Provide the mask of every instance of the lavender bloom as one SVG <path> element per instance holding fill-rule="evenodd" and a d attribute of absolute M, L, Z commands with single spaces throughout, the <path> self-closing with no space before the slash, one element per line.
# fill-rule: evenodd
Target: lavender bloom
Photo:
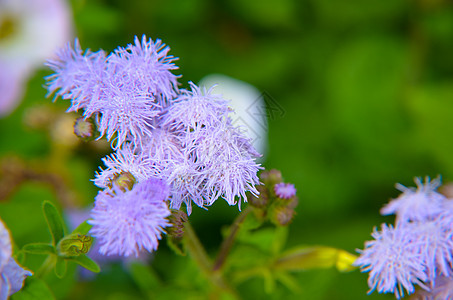
<path fill-rule="evenodd" d="M 126 142 L 122 147 L 112 154 L 102 159 L 103 162 L 107 168 L 103 170 L 100 167 L 100 173 L 97 173 L 94 181 L 95 185 L 101 188 L 106 188 L 110 186 L 113 178 L 123 172 L 128 172 L 132 174 L 139 183 L 151 177 L 155 177 L 160 172 L 151 163 L 148 156 L 144 153 L 140 152 L 136 153 L 133 149 L 133 146 Z"/>
<path fill-rule="evenodd" d="M 47 78 L 49 92 L 54 92 L 66 99 L 72 99 L 71 110 L 83 109 L 85 118 L 92 117 L 96 120 L 100 133 L 111 140 L 116 138 L 116 142 L 113 146 L 115 153 L 103 159 L 107 168 L 96 175 L 95 184 L 103 188 L 110 188 L 112 182 L 118 175 L 126 172 L 134 177 L 129 181 L 142 183 L 149 178 L 158 178 L 168 183 L 171 189 L 170 208 L 179 208 L 184 202 L 190 214 L 192 202 L 201 207 L 211 205 L 217 198 L 222 197 L 231 205 L 236 204 L 238 198 L 247 201 L 246 192 L 249 191 L 255 195 L 259 194 L 254 186 L 260 183 L 256 174 L 261 167 L 255 162 L 255 158 L 260 156 L 240 129 L 233 126 L 228 114 L 232 111 L 228 106 L 228 102 L 220 96 L 211 94 L 211 90 L 201 89 L 191 82 L 191 91 L 178 90 L 177 77 L 170 72 L 178 68 L 173 63 L 176 58 L 168 55 L 169 48 L 159 40 L 155 42 L 143 36 L 141 42 L 137 37 L 134 45 L 129 45 L 125 48 L 119 48 L 106 58 L 104 52 L 92 53 L 88 51 L 83 54 L 77 42 L 74 50 L 69 46 L 60 52 L 59 60 L 47 63 L 57 73 Z M 97 195 L 100 200 L 109 195 L 114 198 L 116 191 L 108 190 Z"/>
<path fill-rule="evenodd" d="M 426 176 L 424 185 L 420 178 L 416 178 L 415 181 L 417 185 L 417 189 L 412 188 L 408 188 L 400 184 L 395 185 L 398 189 L 404 193 L 397 198 L 393 200 L 381 209 L 381 214 L 385 215 L 396 214 L 397 216 L 397 221 L 407 222 L 408 221 L 420 221 L 431 220 L 443 212 L 443 204 L 446 199 L 446 197 L 435 191 L 440 185 L 440 178 L 435 179 L 430 182 L 429 178 Z"/>
<path fill-rule="evenodd" d="M 381 231 L 373 230 L 372 237 L 376 240 L 365 242 L 365 250 L 357 250 L 361 255 L 353 264 L 361 267 L 361 271 L 369 271 L 368 284 L 370 288 L 369 294 L 376 289 L 380 293 L 384 293 L 393 292 L 398 300 L 404 295 L 404 288 L 409 295 L 415 291 L 414 284 L 417 284 L 423 288 L 428 289 L 424 284 L 428 279 L 426 272 L 426 268 L 423 261 L 423 254 L 419 252 L 421 246 L 421 241 L 418 241 L 411 226 L 398 226 L 395 228 L 391 225 L 382 224 Z"/>
<path fill-rule="evenodd" d="M 94 226 L 89 233 L 97 238 L 100 245 L 100 253 L 110 255 L 138 256 L 140 251 L 144 249 L 150 252 L 157 249 L 158 245 L 158 240 L 160 239 L 165 227 L 170 226 L 167 218 L 170 214 L 165 201 L 168 197 L 169 193 L 168 187 L 163 181 L 151 178 L 143 182 L 138 183 L 130 190 L 125 191 L 115 186 L 111 189 L 100 191 L 95 200 L 95 206 L 92 211 L 91 215 L 92 219 L 88 222 Z"/>
<path fill-rule="evenodd" d="M 102 94 L 97 101 L 92 101 L 85 111 L 84 115 L 88 117 L 99 112 L 98 119 L 99 129 L 101 136 L 106 135 L 107 139 L 111 140 L 115 134 L 117 134 L 115 148 L 119 147 L 127 140 L 133 141 L 135 145 L 140 146 L 141 144 L 142 136 L 150 135 L 151 131 L 153 119 L 159 114 L 160 108 L 155 102 L 155 98 L 149 94 L 141 90 L 138 83 L 134 81 L 127 82 L 124 77 L 122 77 L 117 74 L 112 74 L 105 82 L 106 87 L 102 90 Z"/>
<path fill-rule="evenodd" d="M 180 161 L 172 161 L 168 168 L 163 172 L 162 177 L 167 179 L 167 180 L 171 185 L 171 192 L 170 207 L 173 209 L 179 209 L 184 202 L 188 213 L 190 216 L 192 209 L 192 201 L 198 206 L 203 208 L 210 203 L 215 192 L 211 189 L 205 187 L 206 177 L 206 173 L 197 167 L 194 163 L 187 159 Z"/>
<path fill-rule="evenodd" d="M 23 287 L 23 283 L 26 276 L 31 276 L 32 274 L 30 271 L 26 270 L 19 266 L 12 256 L 12 250 L 10 234 L 0 218 L 0 300 L 6 300 L 9 296 L 18 291 Z"/>
<path fill-rule="evenodd" d="M 248 191 L 256 196 L 260 193 L 256 190 L 255 185 L 260 184 L 257 174 L 258 170 L 262 168 L 255 161 L 256 153 L 249 140 L 245 138 L 241 131 L 227 122 L 223 122 L 216 127 L 201 128 L 191 133 L 199 137 L 195 139 L 197 164 L 201 164 L 208 177 L 206 184 L 207 189 L 213 189 L 216 193 L 207 204 L 211 205 L 218 196 L 222 196 L 231 206 L 236 204 L 236 196 L 247 201 L 245 192 Z M 239 199 L 239 208 L 242 203 Z"/>
<path fill-rule="evenodd" d="M 177 76 L 171 73 L 171 70 L 175 70 L 179 68 L 172 62 L 179 59 L 167 54 L 171 50 L 159 38 L 154 42 L 150 39 L 148 40 L 143 34 L 141 44 L 138 37 L 135 37 L 135 45 L 129 44 L 126 48 L 120 47 L 111 54 L 108 59 L 109 70 L 120 78 L 124 78 L 126 82 L 135 82 L 139 90 L 146 95 L 150 95 L 157 96 L 157 102 L 160 106 L 164 106 L 177 95 L 178 88 Z"/>
<path fill-rule="evenodd" d="M 274 186 L 274 190 L 276 194 L 279 198 L 285 199 L 289 199 L 295 196 L 296 194 L 296 189 L 294 185 L 289 183 L 279 183 Z"/>
<path fill-rule="evenodd" d="M 213 86 L 207 90 L 204 88 L 200 88 L 191 82 L 190 81 L 191 91 L 182 91 L 180 95 L 175 100 L 175 102 L 162 117 L 162 126 L 170 126 L 175 129 L 183 128 L 187 130 L 202 126 L 214 126 L 225 119 L 230 111 L 228 107 L 228 101 L 224 100 L 221 96 L 211 94 Z"/>
<path fill-rule="evenodd" d="M 436 285 L 429 291 L 424 290 L 420 290 L 410 299 L 417 300 L 448 300 L 453 299 L 453 278 L 451 277 L 440 276 L 436 280 Z"/>
<path fill-rule="evenodd" d="M 145 250 L 141 251 L 137 257 L 132 256 L 126 257 L 119 255 L 104 255 L 99 252 L 100 248 L 99 241 L 95 239 L 87 254 L 91 259 L 98 263 L 103 271 L 104 272 L 110 268 L 113 263 L 121 263 L 126 270 L 132 262 L 141 262 L 145 264 L 149 262 L 151 258 L 151 254 Z M 90 209 L 73 209 L 65 210 L 65 215 L 69 225 L 69 229 L 72 231 L 83 222 L 90 218 Z M 94 273 L 82 267 L 78 267 L 80 279 L 87 280 L 93 280 L 96 276 L 97 273 Z"/>
<path fill-rule="evenodd" d="M 81 49 L 79 41 L 76 39 L 74 45 L 74 50 L 69 42 L 65 48 L 60 49 L 57 53 L 57 59 L 47 61 L 46 65 L 52 69 L 55 73 L 47 77 L 46 76 L 48 93 L 55 93 L 55 97 L 59 96 L 64 99 L 71 99 L 71 105 L 67 112 L 76 111 L 89 108 L 92 103 L 97 101 L 104 88 L 103 82 L 105 77 L 106 61 L 106 55 L 104 51 L 93 52 L 86 50 L 84 54 Z M 86 113 L 85 116 L 90 116 L 93 112 L 88 115 Z"/>
<path fill-rule="evenodd" d="M 452 275 L 451 268 L 453 264 L 453 229 L 450 222 L 451 220 L 442 216 L 440 216 L 434 220 L 421 223 L 417 223 L 409 224 L 416 236 L 418 246 L 420 247 L 418 252 L 422 255 L 422 259 L 426 267 L 426 271 L 429 280 L 434 285 L 436 281 L 436 276 L 441 275 L 448 276 Z"/>
<path fill-rule="evenodd" d="M 47 65 L 56 72 L 47 78 L 48 82 L 47 87 L 50 93 L 55 93 L 65 99 L 72 99 L 69 111 L 77 111 L 83 108 L 85 118 L 96 116 L 101 136 L 105 135 L 110 140 L 117 134 L 115 148 L 120 147 L 126 140 L 133 141 L 137 147 L 141 146 L 142 137 L 150 135 L 154 120 L 161 111 L 177 94 L 177 77 L 170 72 L 178 67 L 172 62 L 177 59 L 168 55 L 169 48 L 159 40 L 155 42 L 146 40 L 146 36 L 142 37 L 142 44 L 137 37 L 134 45 L 130 45 L 126 48 L 119 48 L 107 58 L 103 50 L 93 53 L 88 50 L 83 54 L 77 39 L 73 50 L 69 44 L 59 52 L 57 60 L 48 61 Z"/>

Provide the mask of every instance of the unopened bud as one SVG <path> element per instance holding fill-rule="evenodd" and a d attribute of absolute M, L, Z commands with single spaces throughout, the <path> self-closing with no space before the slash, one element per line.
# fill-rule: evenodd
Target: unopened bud
<path fill-rule="evenodd" d="M 114 186 L 118 187 L 123 191 L 131 190 L 136 182 L 136 180 L 134 176 L 129 172 L 120 172 L 122 173 L 116 175 L 115 177 L 110 180 L 110 184 L 107 185 L 111 188 Z"/>
<path fill-rule="evenodd" d="M 295 213 L 294 209 L 290 208 L 286 206 L 275 206 L 270 217 L 271 222 L 278 226 L 285 226 L 291 223 L 293 217 Z"/>
<path fill-rule="evenodd" d="M 78 117 L 74 125 L 74 134 L 85 142 L 94 140 L 98 137 L 98 133 L 94 120 L 91 118 Z"/>
<path fill-rule="evenodd" d="M 167 234 L 172 238 L 177 241 L 183 240 L 182 239 L 184 235 L 184 224 L 188 219 L 187 215 L 184 211 L 178 210 L 171 210 L 171 214 L 168 218 L 169 222 L 170 222 L 171 226 L 167 228 Z"/>
<path fill-rule="evenodd" d="M 58 243 L 57 247 L 58 255 L 65 257 L 72 257 L 77 256 L 88 253 L 94 239 L 90 236 L 78 234 L 71 234 L 65 237 Z"/>
<path fill-rule="evenodd" d="M 291 209 L 297 208 L 295 207 L 298 205 L 299 201 L 298 197 L 296 196 L 292 197 L 291 199 L 287 200 L 288 202 L 287 207 Z"/>
<path fill-rule="evenodd" d="M 253 194 L 250 198 L 249 201 L 250 205 L 251 205 L 258 208 L 262 208 L 266 207 L 269 203 L 269 192 L 265 185 L 257 185 L 256 188 L 260 194 L 256 198 Z"/>
<path fill-rule="evenodd" d="M 260 176 L 261 181 L 265 184 L 271 186 L 269 185 L 274 185 L 282 182 L 283 181 L 281 172 L 280 171 L 275 169 L 270 169 L 272 170 L 262 172 Z"/>

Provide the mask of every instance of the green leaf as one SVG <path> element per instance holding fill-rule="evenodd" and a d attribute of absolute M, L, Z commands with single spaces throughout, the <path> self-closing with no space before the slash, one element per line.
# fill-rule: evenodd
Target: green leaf
<path fill-rule="evenodd" d="M 66 258 L 66 260 L 75 262 L 86 269 L 96 273 L 98 273 L 100 272 L 100 268 L 96 262 L 95 262 L 85 255 L 79 255 L 81 256 Z"/>
<path fill-rule="evenodd" d="M 49 244 L 45 243 L 31 243 L 23 246 L 22 251 L 33 254 L 56 254 L 55 247 Z"/>
<path fill-rule="evenodd" d="M 11 300 L 54 300 L 55 298 L 51 291 L 44 281 L 41 280 L 34 276 L 26 278 L 24 287 L 19 291 L 11 296 Z"/>
<path fill-rule="evenodd" d="M 89 231 L 92 227 L 92 225 L 87 223 L 88 220 L 86 220 L 80 224 L 72 233 L 78 233 L 82 235 L 87 235 Z"/>
<path fill-rule="evenodd" d="M 297 247 L 281 255 L 275 262 L 273 266 L 274 270 L 290 270 L 297 271 L 310 269 L 329 268 L 335 266 L 339 271 L 344 272 L 357 268 L 351 265 L 356 260 L 356 256 L 343 250 L 329 247 L 319 246 L 314 247 Z"/>
<path fill-rule="evenodd" d="M 61 279 L 66 275 L 67 267 L 67 262 L 64 258 L 60 257 L 58 257 L 56 263 L 54 270 L 57 277 Z"/>
<path fill-rule="evenodd" d="M 47 201 L 46 200 L 43 204 L 43 210 L 49 229 L 52 236 L 52 242 L 55 247 L 62 238 L 63 238 L 64 234 L 64 227 L 62 219 L 59 213 L 56 208 L 51 202 Z"/>

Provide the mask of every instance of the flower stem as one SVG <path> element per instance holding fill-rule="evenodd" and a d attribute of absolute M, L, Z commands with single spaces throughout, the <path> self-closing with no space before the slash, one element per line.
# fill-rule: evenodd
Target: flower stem
<path fill-rule="evenodd" d="M 55 267 L 56 261 L 56 256 L 52 254 L 47 256 L 43 263 L 37 271 L 36 270 L 35 276 L 39 278 L 42 278 L 46 275 Z"/>
<path fill-rule="evenodd" d="M 222 274 L 213 272 L 212 263 L 206 252 L 206 251 L 198 238 L 189 221 L 184 223 L 185 232 L 184 237 L 186 246 L 188 251 L 199 266 L 207 278 L 216 287 L 228 293 L 236 299 L 239 299 L 239 297 L 236 293 L 224 280 Z"/>
<path fill-rule="evenodd" d="M 245 220 L 247 216 L 253 209 L 251 206 L 249 206 L 239 214 L 231 226 L 230 231 L 228 237 L 223 240 L 220 250 L 213 267 L 213 271 L 215 272 L 221 269 L 224 264 L 229 253 L 232 247 L 237 234 L 241 226 Z"/>

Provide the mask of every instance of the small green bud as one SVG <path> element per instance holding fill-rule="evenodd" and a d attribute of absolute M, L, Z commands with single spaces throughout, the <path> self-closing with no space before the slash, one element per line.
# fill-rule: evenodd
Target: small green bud
<path fill-rule="evenodd" d="M 283 181 L 281 172 L 280 171 L 275 169 L 270 169 L 272 170 L 262 172 L 260 175 L 260 178 L 263 183 L 269 186 L 277 184 L 282 182 Z"/>
<path fill-rule="evenodd" d="M 62 239 L 60 241 L 57 246 L 57 252 L 59 256 L 66 257 L 75 257 L 84 254 L 88 253 L 94 239 L 90 236 L 75 233 L 66 236 Z"/>
<path fill-rule="evenodd" d="M 120 172 L 122 173 L 118 174 L 110 180 L 110 182 L 108 185 L 109 189 L 113 187 L 113 185 L 117 186 L 123 191 L 131 190 L 136 182 L 136 180 L 134 176 L 129 172 Z"/>
<path fill-rule="evenodd" d="M 257 208 L 262 208 L 266 207 L 269 203 L 269 192 L 265 185 L 257 185 L 256 188 L 260 194 L 256 197 L 252 195 L 249 200 L 250 204 L 251 205 Z"/>
<path fill-rule="evenodd" d="M 86 142 L 91 141 L 95 139 L 99 136 L 94 119 L 90 118 L 85 119 L 84 117 L 80 117 L 76 119 L 74 126 L 74 134 L 81 139 Z"/>

